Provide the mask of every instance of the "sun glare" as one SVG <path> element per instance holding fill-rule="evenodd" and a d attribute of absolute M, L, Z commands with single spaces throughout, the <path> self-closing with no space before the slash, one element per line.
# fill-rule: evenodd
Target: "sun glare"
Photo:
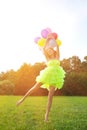
<path fill-rule="evenodd" d="M 62 44 L 60 48 L 61 58 L 61 59 L 64 58 L 72 56 L 72 55 L 77 53 L 74 48 L 76 47 L 74 39 L 76 39 L 77 32 L 78 28 L 77 27 L 79 19 L 76 15 L 75 12 L 71 14 L 71 10 L 66 9 L 65 3 L 61 4 L 63 3 L 56 1 L 50 1 L 49 5 L 49 1 L 43 0 L 45 1 L 40 0 L 34 1 L 35 0 L 29 1 L 25 1 L 25 2 L 18 0 L 20 1 L 15 0 L 15 1 L 8 0 L 10 1 L 0 1 L 0 12 L 2 12 L 0 15 L 1 20 L 0 21 L 0 46 L 1 44 L 0 51 L 0 61 L 1 59 L 0 67 L 0 71 L 4 71 L 5 70 L 18 68 L 24 63 L 30 63 L 32 64 L 36 62 L 45 61 L 44 57 L 36 45 L 35 46 L 34 39 L 35 37 L 40 36 L 41 38 L 41 30 L 48 27 L 54 32 L 58 33 L 59 38 L 62 42 Z"/>

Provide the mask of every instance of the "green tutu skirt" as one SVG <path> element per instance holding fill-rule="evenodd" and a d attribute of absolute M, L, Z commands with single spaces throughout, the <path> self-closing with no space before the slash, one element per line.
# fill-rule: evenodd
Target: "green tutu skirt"
<path fill-rule="evenodd" d="M 65 71 L 63 69 L 60 65 L 60 62 L 57 60 L 50 60 L 49 62 L 48 60 L 47 67 L 45 69 L 40 71 L 40 75 L 36 77 L 36 81 L 41 83 L 44 84 L 40 87 L 45 88 L 49 90 L 50 85 L 51 86 L 54 86 L 56 90 L 57 89 L 61 89 L 63 87 L 65 75 Z"/>

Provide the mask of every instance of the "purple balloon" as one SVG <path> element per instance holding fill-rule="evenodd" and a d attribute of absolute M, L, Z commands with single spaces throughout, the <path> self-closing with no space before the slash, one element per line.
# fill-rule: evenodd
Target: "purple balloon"
<path fill-rule="evenodd" d="M 46 30 L 48 29 L 43 29 L 41 32 L 41 34 L 43 38 L 47 38 L 47 35 L 50 33 Z"/>
<path fill-rule="evenodd" d="M 36 37 L 34 40 L 35 43 L 38 43 L 38 40 L 42 37 Z"/>

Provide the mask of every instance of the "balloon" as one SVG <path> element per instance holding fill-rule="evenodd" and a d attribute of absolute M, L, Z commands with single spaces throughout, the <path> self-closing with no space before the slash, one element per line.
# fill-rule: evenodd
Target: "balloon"
<path fill-rule="evenodd" d="M 54 38 L 56 40 L 58 36 L 57 33 L 49 33 L 48 36 L 48 38 Z"/>
<path fill-rule="evenodd" d="M 37 43 L 40 38 L 41 37 L 36 37 L 34 40 L 35 43 Z"/>
<path fill-rule="evenodd" d="M 41 34 L 43 38 L 47 38 L 47 35 L 50 33 L 45 29 L 44 28 L 41 32 Z"/>
<path fill-rule="evenodd" d="M 46 39 L 42 38 L 38 40 L 38 45 L 42 47 L 42 45 L 43 47 L 46 41 Z"/>
<path fill-rule="evenodd" d="M 55 39 L 56 40 L 58 36 L 57 33 L 52 33 Z"/>
<path fill-rule="evenodd" d="M 60 41 L 62 40 L 56 39 L 56 41 L 59 47 L 60 45 L 61 47 L 62 42 Z"/>
<path fill-rule="evenodd" d="M 50 28 L 46 28 L 46 29 L 49 33 L 53 33 L 52 32 Z"/>

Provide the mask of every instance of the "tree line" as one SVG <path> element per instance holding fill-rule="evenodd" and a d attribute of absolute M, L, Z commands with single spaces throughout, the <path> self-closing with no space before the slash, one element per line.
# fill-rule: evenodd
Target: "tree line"
<path fill-rule="evenodd" d="M 41 62 L 41 63 L 38 62 L 33 65 L 25 63 L 16 71 L 12 70 L 10 70 L 6 72 L 1 72 L 0 75 L 0 95 L 24 95 L 28 90 L 29 89 L 34 85 L 36 81 L 35 80 L 37 76 L 38 74 L 39 76 L 40 71 L 44 69 L 46 66 L 45 62 Z M 64 84 L 62 89 L 60 90 L 56 90 L 55 95 L 61 95 L 74 96 L 72 95 L 81 96 L 87 96 L 87 56 L 85 56 L 83 61 L 82 62 L 78 56 L 72 56 L 72 57 L 65 59 L 64 59 L 60 61 L 61 65 L 64 69 L 66 71 L 66 75 Z M 36 95 L 43 96 L 44 96 L 48 94 L 48 91 L 45 89 L 39 88 L 37 91 L 32 94 L 33 95 L 38 96 Z"/>

